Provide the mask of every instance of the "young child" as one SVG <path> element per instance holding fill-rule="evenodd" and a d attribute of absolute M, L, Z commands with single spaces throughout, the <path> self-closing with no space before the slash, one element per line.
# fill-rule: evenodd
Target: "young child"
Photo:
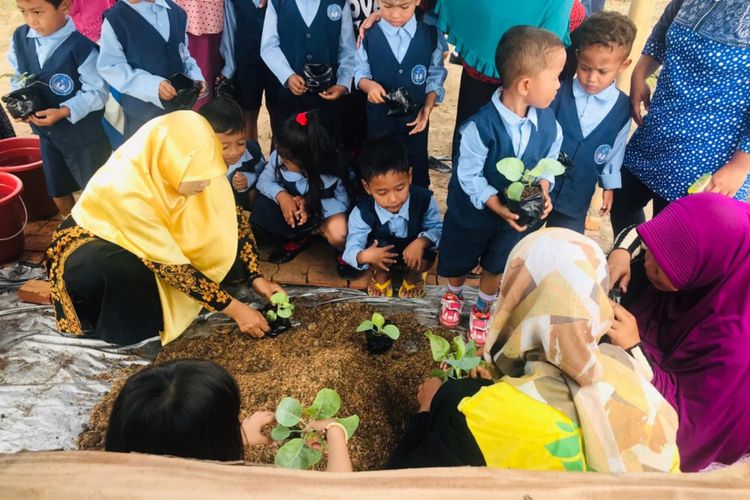
<path fill-rule="evenodd" d="M 349 231 L 343 258 L 349 265 L 357 269 L 372 269 L 373 275 L 367 295 L 392 297 L 393 293 L 390 268 L 397 263 L 404 263 L 408 272 L 397 295 L 402 298 L 419 298 L 424 296 L 426 273 L 435 261 L 435 248 L 440 239 L 442 224 L 439 208 L 431 192 L 425 188 L 412 184 L 412 169 L 409 165 L 407 150 L 399 140 L 388 135 L 366 141 L 359 157 L 363 187 L 368 195 L 351 212 L 348 223 Z"/>
<path fill-rule="evenodd" d="M 70 0 L 17 0 L 16 4 L 23 16 L 26 24 L 16 29 L 11 40 L 8 56 L 14 75 L 35 75 L 37 80 L 50 86 L 43 96 L 50 108 L 36 113 L 26 120 L 40 139 L 43 167 L 48 191 L 63 216 L 69 214 L 75 202 L 72 193 L 84 187 L 99 167 L 104 164 L 111 153 L 111 147 L 102 126 L 103 109 L 108 97 L 107 87 L 96 71 L 97 46 L 75 30 L 74 22 L 65 15 L 71 5 Z M 14 91 L 22 86 L 12 82 Z"/>
<path fill-rule="evenodd" d="M 496 164 L 505 157 L 520 158 L 528 170 L 544 158 L 557 159 L 562 141 L 562 133 L 549 106 L 560 86 L 558 78 L 566 59 L 566 52 L 560 39 L 548 30 L 526 26 L 517 26 L 507 31 L 500 41 L 496 55 L 496 64 L 504 84 L 484 107 L 467 121 L 460 130 L 460 142 L 448 191 L 448 206 L 440 244 L 439 275 L 449 279 L 449 287 L 442 300 L 439 322 L 451 329 L 458 325 L 463 304 L 463 287 L 467 274 L 480 263 L 482 268 L 479 297 L 470 314 L 469 337 L 480 345 L 484 344 L 492 306 L 496 300 L 501 276 L 509 253 L 529 228 L 517 225 L 518 216 L 507 208 L 504 191 L 510 183 L 497 171 Z M 545 197 L 544 217 L 552 210 L 548 192 L 555 180 L 551 178 L 538 180 Z"/>
<path fill-rule="evenodd" d="M 587 18 L 575 33 L 578 57 L 576 78 L 563 82 L 552 107 L 565 135 L 561 150 L 571 158 L 572 164 L 564 175 L 558 178 L 552 199 L 555 208 L 547 220 L 547 227 L 564 227 L 584 234 L 587 212 L 598 180 L 603 192 L 600 215 L 607 215 L 612 207 L 614 191 L 622 186 L 620 173 L 630 126 L 630 102 L 628 96 L 616 88 L 615 80 L 631 63 L 629 56 L 636 34 L 636 26 L 626 16 L 612 11 L 602 11 Z"/>
<path fill-rule="evenodd" d="M 258 143 L 246 140 L 245 117 L 242 107 L 236 102 L 227 98 L 218 98 L 203 106 L 199 112 L 211 125 L 222 145 L 224 162 L 228 165 L 227 176 L 232 186 L 236 204 L 249 212 L 257 194 L 256 185 L 258 178 L 266 163 Z"/>
<path fill-rule="evenodd" d="M 181 72 L 201 86 L 201 96 L 207 92 L 207 85 L 195 60 L 191 57 L 188 49 L 187 18 L 186 12 L 171 0 L 121 0 L 105 13 L 101 34 L 101 45 L 97 68 L 107 83 L 121 93 L 121 102 L 125 118 L 124 138 L 128 138 L 144 124 L 151 119 L 166 113 L 163 102 L 172 100 L 178 93 L 168 79 Z"/>
<path fill-rule="evenodd" d="M 335 101 L 350 91 L 354 69 L 355 40 L 351 12 L 347 0 L 269 0 L 264 22 L 261 44 L 261 57 L 281 84 L 275 106 L 276 123 L 305 111 L 317 109 L 321 120 L 335 142 L 339 142 L 339 107 Z M 305 77 L 305 65 L 324 65 L 332 70 L 333 82 L 328 88 L 308 89 Z"/>
<path fill-rule="evenodd" d="M 221 366 L 210 361 L 198 360 L 179 360 L 149 367 L 128 378 L 112 407 L 105 440 L 105 451 L 128 453 L 133 452 L 217 461 L 243 461 L 245 446 L 269 445 L 273 441 L 263 432 L 275 423 L 275 414 L 270 411 L 258 411 L 240 422 L 240 391 L 235 379 Z M 352 467 L 347 447 L 348 435 L 342 425 L 331 419 L 310 422 L 310 427 L 326 433 L 329 472 L 352 472 Z"/>
<path fill-rule="evenodd" d="M 368 96 L 367 115 L 368 135 L 393 134 L 406 144 L 409 155 L 409 163 L 413 169 L 414 183 L 427 188 L 430 183 L 428 169 L 428 140 L 429 118 L 435 104 L 442 101 L 445 91 L 443 87 L 447 74 L 443 64 L 443 48 L 439 42 L 441 35 L 436 28 L 417 20 L 415 13 L 419 0 L 379 0 L 381 20 L 366 32 L 363 42 L 356 54 L 355 82 L 358 88 Z M 385 94 L 401 88 L 406 89 L 417 108 L 405 116 L 387 116 L 388 108 L 384 100 Z"/>
<path fill-rule="evenodd" d="M 276 137 L 276 150 L 271 153 L 268 164 L 259 177 L 257 188 L 259 192 L 251 217 L 251 223 L 281 243 L 281 248 L 271 254 L 269 261 L 278 264 L 288 262 L 310 246 L 310 235 L 319 234 L 335 249 L 340 253 L 345 246 L 347 233 L 347 214 L 350 204 L 351 184 L 347 167 L 315 112 L 306 112 L 286 119 L 280 124 Z M 352 272 L 337 253 L 337 268 L 342 275 Z"/>
<path fill-rule="evenodd" d="M 258 141 L 258 117 L 262 99 L 265 93 L 266 107 L 273 117 L 272 111 L 278 91 L 278 81 L 262 59 L 260 53 L 261 37 L 266 10 L 267 0 L 224 0 L 225 20 L 221 43 L 221 52 L 225 64 L 221 72 L 220 79 L 232 80 L 235 90 L 236 97 L 246 114 L 246 130 L 248 141 Z"/>

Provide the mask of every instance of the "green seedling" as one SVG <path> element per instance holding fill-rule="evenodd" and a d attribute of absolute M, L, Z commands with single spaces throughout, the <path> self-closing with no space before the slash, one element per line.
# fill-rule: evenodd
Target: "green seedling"
<path fill-rule="evenodd" d="M 430 372 L 430 376 L 441 378 L 442 380 L 453 379 L 461 379 L 468 376 L 469 371 L 479 366 L 482 359 L 480 356 L 475 356 L 477 347 L 474 341 L 465 342 L 462 336 L 459 335 L 453 338 L 452 343 L 445 339 L 428 331 L 425 335 L 429 339 L 433 360 L 437 362 L 441 365 L 446 365 L 447 369 L 437 369 Z"/>
<path fill-rule="evenodd" d="M 289 303 L 289 296 L 285 293 L 280 291 L 273 294 L 270 299 L 272 305 L 275 306 L 275 310 L 271 309 L 265 312 L 266 317 L 269 322 L 274 322 L 277 318 L 286 319 L 291 318 L 294 308 L 293 304 Z"/>
<path fill-rule="evenodd" d="M 513 157 L 507 157 L 497 162 L 496 167 L 499 173 L 511 182 L 506 191 L 506 195 L 508 199 L 520 202 L 523 196 L 525 188 L 530 187 L 537 182 L 540 177 L 561 175 L 565 172 L 565 168 L 559 161 L 549 158 L 541 159 L 534 168 L 527 170 L 520 159 Z"/>
<path fill-rule="evenodd" d="M 0 79 L 5 78 L 9 78 L 11 83 L 15 87 L 22 88 L 27 86 L 27 84 L 36 80 L 37 79 L 37 75 L 26 73 L 19 74 L 13 73 L 7 73 L 0 75 Z"/>
<path fill-rule="evenodd" d="M 340 409 L 341 403 L 340 397 L 336 391 L 328 388 L 320 389 L 311 406 L 304 408 L 298 400 L 288 397 L 282 399 L 277 408 L 275 416 L 277 424 L 272 431 L 271 436 L 273 440 L 284 443 L 277 452 L 275 458 L 275 464 L 280 467 L 298 469 L 309 469 L 315 465 L 321 460 L 323 452 L 327 450 L 327 444 L 322 432 L 310 428 L 309 423 L 314 420 L 322 420 L 334 418 Z M 358 427 L 360 419 L 356 414 L 345 418 L 335 418 L 346 429 L 347 435 L 351 438 Z"/>
<path fill-rule="evenodd" d="M 357 332 L 363 332 L 372 331 L 374 335 L 385 336 L 395 341 L 399 338 L 400 332 L 397 326 L 392 324 L 386 324 L 386 320 L 382 314 L 376 312 L 373 314 L 371 319 L 363 321 L 356 329 Z"/>

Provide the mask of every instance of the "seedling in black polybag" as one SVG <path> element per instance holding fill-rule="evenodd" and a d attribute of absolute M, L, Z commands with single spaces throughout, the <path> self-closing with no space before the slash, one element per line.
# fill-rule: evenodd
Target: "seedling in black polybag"
<path fill-rule="evenodd" d="M 510 211 L 520 216 L 516 223 L 520 226 L 526 226 L 531 225 L 539 220 L 544 210 L 544 199 L 542 190 L 538 183 L 539 178 L 561 175 L 565 172 L 565 168 L 559 161 L 548 158 L 540 160 L 534 168 L 527 170 L 524 164 L 520 159 L 513 157 L 507 157 L 497 162 L 496 167 L 499 173 L 512 183 L 504 190 Z"/>
<path fill-rule="evenodd" d="M 382 314 L 375 312 L 370 320 L 363 321 L 355 330 L 359 333 L 364 332 L 366 335 L 366 346 L 369 353 L 378 354 L 385 352 L 391 348 L 395 340 L 399 338 L 400 332 L 397 326 L 386 320 Z"/>
<path fill-rule="evenodd" d="M 269 335 L 273 337 L 290 329 L 291 325 L 290 319 L 293 313 L 294 305 L 289 302 L 289 296 L 285 293 L 280 291 L 273 294 L 270 299 L 271 303 L 262 310 L 269 324 L 270 328 Z"/>

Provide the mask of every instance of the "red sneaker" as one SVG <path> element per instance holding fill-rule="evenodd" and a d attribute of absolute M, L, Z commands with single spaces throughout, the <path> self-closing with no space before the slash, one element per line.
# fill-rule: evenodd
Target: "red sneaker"
<path fill-rule="evenodd" d="M 488 328 L 490 323 L 491 315 L 489 310 L 482 312 L 473 307 L 470 314 L 469 324 L 468 339 L 470 341 L 474 341 L 477 346 L 484 346 L 486 342 Z"/>
<path fill-rule="evenodd" d="M 463 296 L 461 298 L 450 292 L 446 292 L 441 300 L 441 307 L 439 317 L 440 324 L 448 328 L 453 328 L 457 327 L 460 321 L 461 312 L 464 302 Z"/>

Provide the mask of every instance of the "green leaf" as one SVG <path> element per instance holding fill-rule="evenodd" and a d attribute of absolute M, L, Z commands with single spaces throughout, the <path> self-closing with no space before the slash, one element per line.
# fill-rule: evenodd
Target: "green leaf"
<path fill-rule="evenodd" d="M 270 322 L 274 322 L 277 318 L 277 313 L 273 310 L 269 310 L 265 312 L 266 319 Z"/>
<path fill-rule="evenodd" d="M 466 344 L 462 336 L 458 336 L 454 337 L 453 342 L 455 347 L 456 359 L 461 359 L 465 356 L 466 352 Z"/>
<path fill-rule="evenodd" d="M 292 310 L 285 308 L 280 308 L 277 313 L 278 317 L 282 318 L 283 319 L 287 319 L 291 317 L 292 315 Z"/>
<path fill-rule="evenodd" d="M 279 403 L 275 414 L 277 423 L 287 427 L 292 427 L 298 424 L 303 411 L 303 408 L 299 401 L 290 397 L 286 397 Z"/>
<path fill-rule="evenodd" d="M 506 190 L 506 195 L 508 199 L 516 201 L 520 201 L 521 199 L 524 187 L 524 184 L 520 182 L 513 182 Z"/>
<path fill-rule="evenodd" d="M 318 463 L 321 458 L 321 452 L 313 449 L 306 445 L 303 439 L 297 438 L 291 440 L 282 446 L 277 452 L 274 461 L 276 465 L 284 468 L 301 469 L 308 469 Z"/>
<path fill-rule="evenodd" d="M 369 320 L 365 320 L 357 327 L 356 332 L 363 332 L 371 330 L 374 328 L 373 322 Z"/>
<path fill-rule="evenodd" d="M 557 160 L 550 158 L 544 158 L 538 162 L 538 164 L 531 170 L 531 174 L 536 178 L 543 176 L 562 175 L 565 171 L 565 167 Z"/>
<path fill-rule="evenodd" d="M 497 162 L 496 167 L 499 173 L 503 175 L 507 179 L 512 182 L 518 181 L 522 177 L 524 170 L 524 164 L 520 159 L 513 157 L 507 157 Z"/>
<path fill-rule="evenodd" d="M 385 323 L 385 319 L 383 315 L 377 312 L 373 314 L 372 318 L 372 322 L 376 329 L 379 331 L 382 329 Z"/>
<path fill-rule="evenodd" d="M 470 340 L 466 345 L 465 357 L 469 357 L 474 356 L 477 350 L 477 346 L 476 341 L 472 340 Z"/>
<path fill-rule="evenodd" d="M 319 391 L 312 405 L 307 409 L 305 413 L 315 420 L 331 418 L 339 411 L 341 404 L 340 396 L 338 394 L 335 390 L 328 388 L 324 388 Z"/>
<path fill-rule="evenodd" d="M 429 339 L 433 360 L 439 362 L 444 361 L 450 351 L 450 346 L 449 342 L 445 339 L 439 336 L 435 335 L 430 332 L 426 332 L 425 335 Z"/>
<path fill-rule="evenodd" d="M 335 419 L 342 425 L 343 425 L 347 432 L 348 437 L 351 439 L 358 427 L 360 422 L 360 418 L 356 415 L 352 415 L 345 418 L 341 418 Z"/>
<path fill-rule="evenodd" d="M 388 324 L 383 327 L 382 332 L 385 335 L 393 340 L 397 340 L 400 336 L 400 332 L 397 326 L 392 324 Z"/>
<path fill-rule="evenodd" d="M 459 369 L 463 371 L 468 371 L 477 367 L 481 361 L 481 357 L 466 357 L 462 359 L 451 359 L 444 361 L 451 367 Z"/>
<path fill-rule="evenodd" d="M 270 299 L 272 304 L 276 305 L 283 304 L 288 302 L 288 297 L 284 292 L 278 291 L 273 294 Z"/>
<path fill-rule="evenodd" d="M 443 380 L 447 380 L 448 374 L 446 371 L 439 369 L 434 369 L 429 372 L 429 377 L 435 377 L 439 378 Z"/>
<path fill-rule="evenodd" d="M 287 439 L 291 434 L 292 430 L 289 428 L 278 423 L 273 429 L 271 433 L 271 438 L 275 441 L 283 441 Z"/>

